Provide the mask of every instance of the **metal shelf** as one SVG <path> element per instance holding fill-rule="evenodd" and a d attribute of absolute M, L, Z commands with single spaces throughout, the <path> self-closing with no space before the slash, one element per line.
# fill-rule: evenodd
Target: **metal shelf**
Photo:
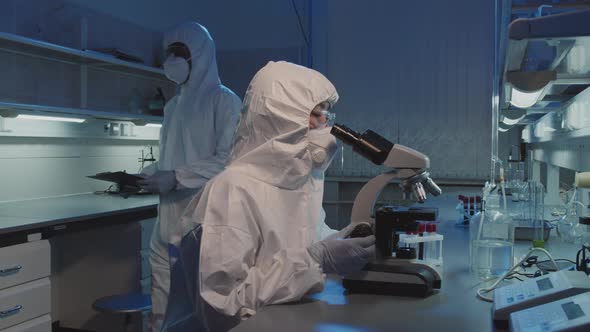
<path fill-rule="evenodd" d="M 571 99 L 566 106 L 558 111 L 552 112 L 545 115 L 528 126 L 523 130 L 522 137 L 526 143 L 540 143 L 556 141 L 564 141 L 590 137 L 590 114 L 587 107 L 590 103 L 590 89 L 587 89 Z"/>
<path fill-rule="evenodd" d="M 160 80 L 166 80 L 162 69 L 137 63 L 130 62 L 118 59 L 108 55 L 93 51 L 88 51 L 71 48 L 29 38 L 9 33 L 0 32 L 0 49 L 8 52 L 53 60 L 62 61 L 79 64 L 85 64 L 92 68 L 99 68 L 137 75 Z"/>
<path fill-rule="evenodd" d="M 86 109 L 59 107 L 40 105 L 5 102 L 0 102 L 0 116 L 11 117 L 15 116 L 18 114 L 55 115 L 61 115 L 89 117 L 91 118 L 133 122 L 138 124 L 153 123 L 160 123 L 163 121 L 163 117 L 139 114 L 134 114 L 122 112 L 102 111 Z"/>
<path fill-rule="evenodd" d="M 514 119 L 516 125 L 534 124 L 546 115 L 556 112 L 562 112 L 574 101 L 575 97 L 590 87 L 590 58 L 583 55 L 590 51 L 590 9 L 534 18 L 516 20 L 511 23 L 504 37 L 506 48 L 500 105 L 502 115 L 509 120 Z M 530 101 L 537 101 L 529 108 L 520 108 L 513 106 L 510 102 L 514 88 L 526 92 L 537 91 L 538 95 Z M 504 122 L 509 126 L 514 123 Z"/>

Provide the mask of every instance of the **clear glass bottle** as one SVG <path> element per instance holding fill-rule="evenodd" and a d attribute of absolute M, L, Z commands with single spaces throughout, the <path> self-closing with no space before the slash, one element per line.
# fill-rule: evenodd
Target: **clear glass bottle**
<path fill-rule="evenodd" d="M 470 270 L 480 278 L 485 280 L 498 277 L 507 271 L 512 267 L 514 258 L 514 223 L 512 218 L 500 208 L 500 197 L 494 194 L 487 197 L 483 211 L 478 213 L 472 217 L 470 225 Z"/>
<path fill-rule="evenodd" d="M 578 224 L 578 217 L 576 212 L 575 205 L 572 205 L 568 207 L 565 215 L 559 221 L 557 225 L 557 229 L 559 237 L 563 242 L 570 243 L 574 243 L 576 236 L 575 231 Z"/>
<path fill-rule="evenodd" d="M 533 227 L 533 247 L 537 248 L 545 248 L 544 233 L 545 229 L 544 206 L 545 190 L 544 186 L 539 182 L 533 181 L 528 181 L 529 203 L 529 215 L 531 227 Z"/>

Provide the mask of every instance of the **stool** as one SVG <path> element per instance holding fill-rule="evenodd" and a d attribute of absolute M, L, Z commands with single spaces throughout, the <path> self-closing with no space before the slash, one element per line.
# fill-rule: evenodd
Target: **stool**
<path fill-rule="evenodd" d="M 131 315 L 134 313 L 143 313 L 151 310 L 151 298 L 149 294 L 134 293 L 126 294 L 109 296 L 98 299 L 93 304 L 93 308 L 97 311 L 106 313 L 125 314 L 125 323 L 124 327 L 125 331 L 128 331 L 131 321 Z"/>

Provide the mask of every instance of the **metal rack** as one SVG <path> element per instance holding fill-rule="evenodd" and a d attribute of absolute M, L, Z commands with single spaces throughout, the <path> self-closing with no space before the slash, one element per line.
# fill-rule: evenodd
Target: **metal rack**
<path fill-rule="evenodd" d="M 551 118 L 558 114 L 566 114 L 572 106 L 582 101 L 584 93 L 590 85 L 590 14 L 590 10 L 578 11 L 528 19 L 517 19 L 509 25 L 505 38 L 506 49 L 501 94 L 501 120 L 505 130 L 515 125 L 529 125 L 532 136 L 528 134 L 522 137 L 529 143 L 553 139 L 553 132 L 571 131 L 573 126 L 561 125 L 547 129 L 547 118 Z M 537 128 L 544 125 L 543 130 Z"/>
<path fill-rule="evenodd" d="M 524 126 L 521 137 L 532 153 L 532 160 L 530 173 L 535 180 L 541 180 L 541 165 L 546 164 L 546 204 L 553 205 L 560 204 L 559 191 L 560 167 L 576 171 L 586 171 L 590 169 L 590 158 L 586 157 L 590 144 L 590 9 L 584 9 L 545 16 L 514 20 L 503 34 L 500 53 L 505 55 L 501 80 L 500 103 L 500 131 L 506 131 L 515 126 Z"/>

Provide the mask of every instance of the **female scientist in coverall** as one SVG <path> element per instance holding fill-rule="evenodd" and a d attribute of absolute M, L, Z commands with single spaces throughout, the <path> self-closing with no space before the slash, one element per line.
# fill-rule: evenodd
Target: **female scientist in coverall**
<path fill-rule="evenodd" d="M 164 37 L 167 58 L 163 66 L 165 75 L 179 86 L 179 92 L 165 105 L 163 125 L 160 132 L 160 158 L 158 163 L 141 171 L 148 177 L 139 183 L 145 190 L 160 194 L 160 203 L 158 209 L 158 218 L 151 241 L 150 261 L 152 270 L 152 309 L 154 330 L 159 331 L 164 317 L 168 296 L 170 278 L 168 248 L 170 231 L 174 229 L 186 207 L 192 199 L 204 186 L 207 181 L 222 171 L 230 152 L 234 134 L 238 124 L 241 108 L 241 101 L 232 91 L 222 85 L 218 74 L 213 40 L 205 28 L 194 22 L 187 22 L 167 33 Z"/>
<path fill-rule="evenodd" d="M 322 291 L 327 273 L 345 274 L 361 269 L 374 254 L 374 237 L 344 239 L 349 227 L 320 241 L 319 236 L 326 228 L 322 214 L 323 173 L 336 151 L 336 143 L 328 128 L 320 129 L 325 122 L 323 109 L 334 105 L 338 98 L 335 88 L 324 76 L 313 70 L 286 62 L 270 62 L 255 75 L 246 93 L 244 104 L 245 111 L 240 122 L 229 163 L 225 170 L 207 184 L 200 198 L 195 198 L 188 208 L 172 238 L 171 244 L 181 252 L 190 250 L 184 241 L 195 229 L 199 229 L 193 250 L 201 253 L 189 262 L 184 258 L 184 271 L 177 274 L 183 281 L 176 283 L 173 266 L 172 288 L 189 283 L 189 290 L 183 291 L 191 296 L 200 294 L 200 298 L 184 302 L 172 292 L 166 315 L 165 331 L 209 331 L 226 330 L 257 312 L 262 306 L 297 301 L 307 293 Z M 198 261 L 198 272 L 191 281 L 185 279 L 196 267 L 185 266 Z"/>

